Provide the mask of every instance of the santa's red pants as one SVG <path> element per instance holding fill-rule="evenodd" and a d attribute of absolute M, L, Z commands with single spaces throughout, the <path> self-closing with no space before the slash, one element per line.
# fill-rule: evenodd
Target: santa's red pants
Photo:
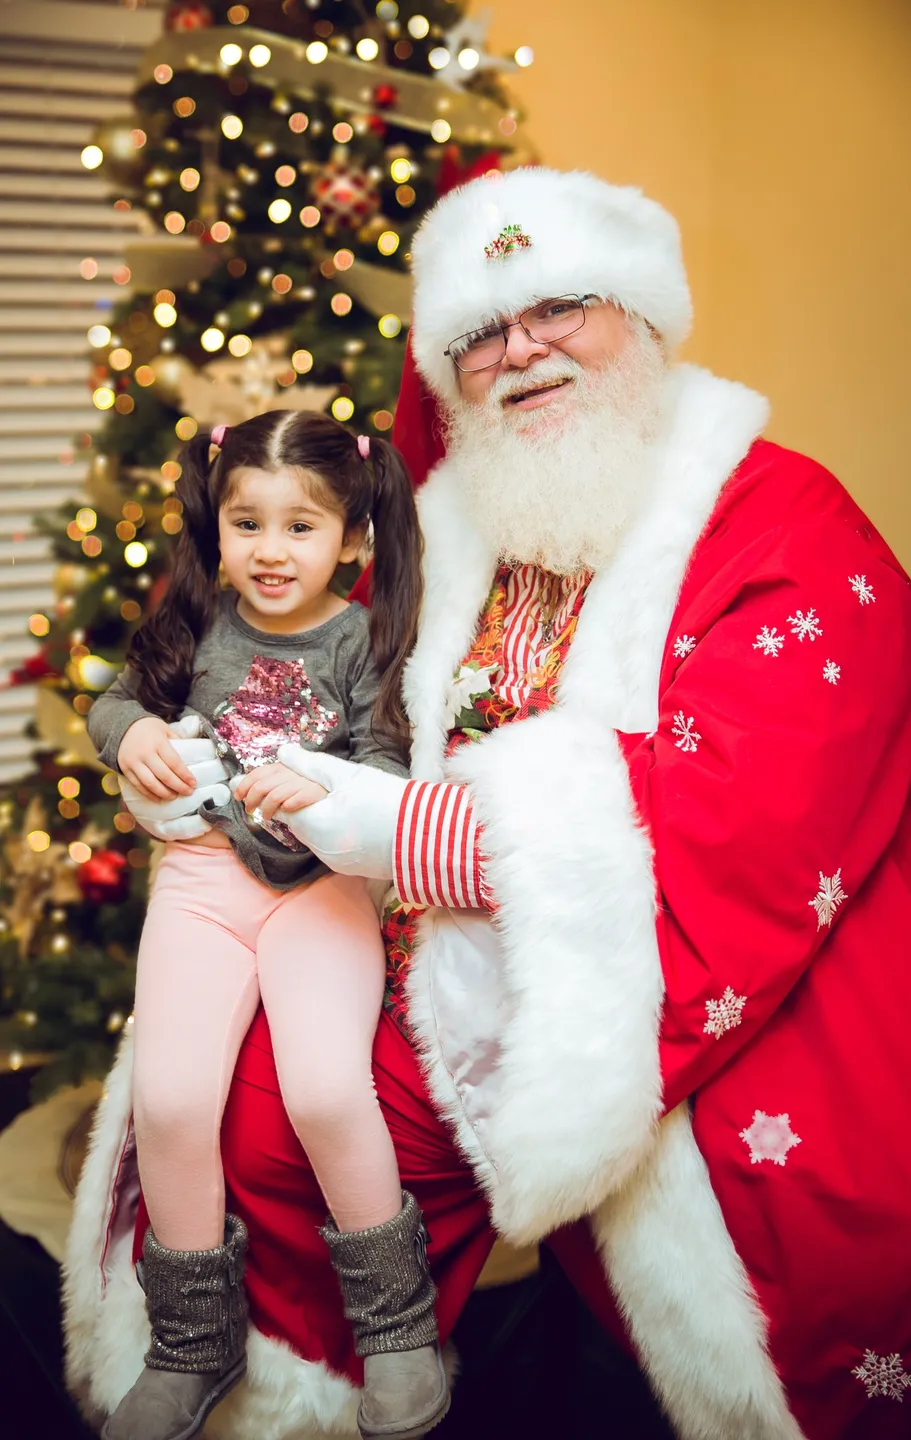
<path fill-rule="evenodd" d="M 262 1333 L 287 1343 L 306 1360 L 321 1361 L 360 1384 L 362 1365 L 353 1352 L 350 1328 L 343 1318 L 339 1288 L 318 1230 L 326 1219 L 326 1204 L 283 1107 L 265 1014 L 259 1009 L 240 1052 L 221 1130 L 228 1208 L 243 1217 L 251 1234 L 246 1279 L 252 1321 Z M 403 1187 L 413 1192 L 421 1206 L 430 1237 L 429 1258 L 438 1290 L 437 1312 L 441 1337 L 445 1342 L 473 1288 L 494 1240 L 485 1203 L 447 1128 L 433 1111 L 414 1052 L 389 1015 L 382 1013 L 373 1056 L 376 1089 L 395 1146 Z M 557 1232 L 548 1242 L 586 1303 L 616 1336 L 620 1327 L 587 1226 L 580 1223 Z M 148 1219 L 141 1204 L 135 1233 L 139 1250 Z"/>

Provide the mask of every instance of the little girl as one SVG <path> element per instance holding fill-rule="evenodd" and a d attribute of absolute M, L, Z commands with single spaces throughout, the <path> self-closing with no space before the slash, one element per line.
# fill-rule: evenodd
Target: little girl
<path fill-rule="evenodd" d="M 371 1053 L 384 987 L 384 954 L 376 914 L 363 880 L 333 875 L 293 837 L 280 818 L 319 797 L 318 788 L 277 763 L 270 793 L 250 818 L 236 798 L 202 804 L 203 838 L 168 843 L 153 890 L 139 950 L 135 1009 L 133 1101 L 140 1176 L 150 1218 L 141 1270 L 152 1334 L 144 1371 L 106 1424 L 105 1440 L 187 1440 L 245 1369 L 246 1307 L 242 1285 L 246 1232 L 242 1219 L 226 1214 L 219 1142 L 221 1117 L 240 1044 L 260 1001 L 267 1012 L 284 1103 L 332 1213 L 324 1234 L 365 1364 L 365 1391 L 358 1419 L 363 1436 L 417 1437 L 443 1417 L 448 1405 L 420 1212 L 412 1196 L 402 1193 L 394 1150 L 373 1089 Z M 403 774 L 407 730 L 400 699 L 400 675 L 414 637 L 420 594 L 420 542 L 411 484 L 400 455 L 387 441 L 357 439 L 325 415 L 277 411 L 196 438 L 185 448 L 177 491 L 184 510 L 170 586 L 156 614 L 135 633 L 125 672 L 92 709 L 88 726 L 100 757 L 145 797 L 164 801 L 193 791 L 193 780 L 171 743 L 171 723 L 195 716 L 235 777 L 268 763 L 289 740 Z M 338 564 L 354 560 L 372 522 L 375 538 L 374 599 L 370 613 L 329 589 Z"/>

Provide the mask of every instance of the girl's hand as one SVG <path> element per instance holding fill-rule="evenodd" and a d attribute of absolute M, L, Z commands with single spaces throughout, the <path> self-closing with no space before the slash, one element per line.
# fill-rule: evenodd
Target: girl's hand
<path fill-rule="evenodd" d="M 247 813 L 252 816 L 258 808 L 264 820 L 272 820 L 279 809 L 296 812 L 315 804 L 326 797 L 328 792 L 321 786 L 297 774 L 283 764 L 273 763 L 260 767 L 243 776 L 232 785 L 235 798 L 243 804 Z"/>
<path fill-rule="evenodd" d="M 122 774 L 143 797 L 150 800 L 171 800 L 177 797 L 192 794 L 196 783 L 193 774 L 180 757 L 172 744 L 168 724 L 157 717 L 147 717 L 133 723 L 126 731 L 118 751 L 117 764 Z"/>

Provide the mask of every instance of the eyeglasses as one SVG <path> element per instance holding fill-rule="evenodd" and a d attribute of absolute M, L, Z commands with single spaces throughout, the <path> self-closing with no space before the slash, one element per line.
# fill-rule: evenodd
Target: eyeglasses
<path fill-rule="evenodd" d="M 548 345 L 566 337 L 582 328 L 585 322 L 584 301 L 595 297 L 563 296 L 546 300 L 523 312 L 516 321 L 501 323 L 497 322 L 457 337 L 444 352 L 462 373 L 471 373 L 499 365 L 506 354 L 509 330 L 518 324 L 532 342 Z"/>

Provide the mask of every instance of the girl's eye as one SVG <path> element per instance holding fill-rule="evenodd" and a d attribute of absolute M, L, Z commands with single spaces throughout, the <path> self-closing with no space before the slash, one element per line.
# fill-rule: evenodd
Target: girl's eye
<path fill-rule="evenodd" d="M 290 526 L 292 534 L 305 534 L 310 532 L 312 528 L 304 522 L 295 522 Z"/>
<path fill-rule="evenodd" d="M 247 533 L 253 533 L 257 528 L 256 523 L 251 520 L 241 520 L 237 522 L 237 528 Z"/>

